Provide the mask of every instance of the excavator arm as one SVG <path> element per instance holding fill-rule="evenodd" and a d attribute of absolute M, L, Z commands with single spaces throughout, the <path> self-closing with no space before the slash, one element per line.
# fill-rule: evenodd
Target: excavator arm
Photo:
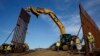
<path fill-rule="evenodd" d="M 59 28 L 60 30 L 61 35 L 65 34 L 65 29 L 63 25 L 57 17 L 53 12 L 53 11 L 50 10 L 45 8 L 36 8 L 29 6 L 31 7 L 27 7 L 25 10 L 28 12 L 31 12 L 37 16 L 37 17 L 41 14 L 48 14 L 51 18 L 56 24 Z"/>

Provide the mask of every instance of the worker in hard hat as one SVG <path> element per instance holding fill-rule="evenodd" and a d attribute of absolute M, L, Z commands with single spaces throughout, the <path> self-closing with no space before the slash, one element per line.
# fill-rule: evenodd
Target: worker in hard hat
<path fill-rule="evenodd" d="M 8 54 L 7 46 L 4 46 L 4 56 L 7 56 Z"/>
<path fill-rule="evenodd" d="M 91 53 L 93 51 L 94 45 L 94 37 L 91 32 L 88 32 L 88 37 L 87 35 L 89 45 L 90 51 Z"/>
<path fill-rule="evenodd" d="M 77 36 L 76 41 L 76 47 L 78 51 L 79 53 L 82 48 L 82 46 L 79 38 Z"/>
<path fill-rule="evenodd" d="M 74 45 L 74 39 L 72 38 L 70 42 L 70 47 L 71 45 L 70 49 L 73 53 L 74 47 L 75 43 Z"/>
<path fill-rule="evenodd" d="M 9 46 L 11 45 L 7 46 L 7 50 L 10 52 L 11 52 L 11 46 Z"/>
<path fill-rule="evenodd" d="M 6 52 L 5 56 L 10 56 L 11 48 L 11 46 L 9 44 L 6 48 Z"/>
<path fill-rule="evenodd" d="M 56 43 L 57 51 L 59 51 L 60 43 L 60 41 L 57 41 Z"/>

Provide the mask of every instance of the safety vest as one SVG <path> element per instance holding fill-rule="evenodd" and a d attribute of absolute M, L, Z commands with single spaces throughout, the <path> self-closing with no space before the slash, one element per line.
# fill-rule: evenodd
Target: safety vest
<path fill-rule="evenodd" d="M 87 35 L 89 43 L 93 43 L 94 42 L 94 38 L 93 35 L 89 35 L 88 37 Z"/>
<path fill-rule="evenodd" d="M 80 44 L 80 39 L 78 38 L 76 38 L 76 44 Z"/>

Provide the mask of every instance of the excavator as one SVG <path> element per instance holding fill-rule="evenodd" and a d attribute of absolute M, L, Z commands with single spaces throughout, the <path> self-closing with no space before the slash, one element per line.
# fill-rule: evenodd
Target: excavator
<path fill-rule="evenodd" d="M 40 14 L 45 14 L 49 15 L 54 22 L 55 22 L 58 27 L 60 31 L 60 42 L 61 44 L 59 49 L 64 50 L 68 50 L 70 46 L 70 42 L 72 38 L 76 38 L 77 36 L 69 34 L 66 34 L 65 32 L 65 28 L 63 24 L 62 23 L 54 13 L 54 12 L 49 9 L 45 8 L 39 8 L 31 7 L 32 6 L 28 7 L 25 9 L 27 12 L 31 12 L 38 17 Z M 50 48 L 53 50 L 57 50 L 56 43 L 54 43 Z"/>

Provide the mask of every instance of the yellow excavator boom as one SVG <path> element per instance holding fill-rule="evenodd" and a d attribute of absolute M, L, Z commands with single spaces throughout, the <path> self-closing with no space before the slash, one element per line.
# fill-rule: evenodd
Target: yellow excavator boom
<path fill-rule="evenodd" d="M 31 7 L 27 7 L 25 10 L 29 12 L 31 12 L 37 16 L 37 18 L 39 14 L 48 14 L 51 18 L 56 24 L 59 28 L 60 30 L 61 35 L 65 34 L 65 29 L 63 25 L 57 17 L 53 12 L 53 11 L 50 10 L 45 8 L 37 8 L 33 7 L 29 6 Z"/>

